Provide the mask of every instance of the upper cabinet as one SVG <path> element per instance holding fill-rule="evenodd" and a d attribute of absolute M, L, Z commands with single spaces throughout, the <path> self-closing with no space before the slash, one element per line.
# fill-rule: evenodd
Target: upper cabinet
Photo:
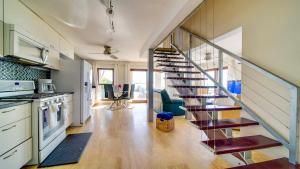
<path fill-rule="evenodd" d="M 38 41 L 46 44 L 46 40 L 44 38 L 44 30 L 46 27 L 44 22 L 36 15 L 18 0 L 4 0 L 4 22 L 8 24 L 12 24 L 16 25 L 21 28 L 33 37 Z"/>
<path fill-rule="evenodd" d="M 60 58 L 60 53 L 70 58 L 70 59 L 74 59 L 74 47 L 68 42 L 57 32 L 40 17 L 30 9 L 26 6 L 19 0 L 0 0 L 0 1 L 4 1 L 4 8 L 1 8 L 5 11 L 0 13 L 4 13 L 4 22 L 8 24 L 12 24 L 16 25 L 20 27 L 29 34 L 36 40 L 41 43 L 49 47 L 49 54 L 47 63 L 48 65 L 46 67 L 59 70 L 60 66 L 59 62 Z"/>
<path fill-rule="evenodd" d="M 4 6 L 4 0 L 0 0 L 0 57 L 2 57 L 4 53 L 4 35 L 3 37 L 4 33 L 4 22 L 3 24 L 4 18 L 3 14 Z"/>
<path fill-rule="evenodd" d="M 59 44 L 60 48 L 60 52 L 64 55 L 70 58 L 70 59 L 74 59 L 74 48 L 69 42 L 64 39 L 65 38 L 60 37 Z"/>

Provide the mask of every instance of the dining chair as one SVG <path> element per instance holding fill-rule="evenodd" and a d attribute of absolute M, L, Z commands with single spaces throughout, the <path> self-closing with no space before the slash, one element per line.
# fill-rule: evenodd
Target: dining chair
<path fill-rule="evenodd" d="M 129 93 L 129 84 L 123 84 L 123 89 L 121 97 L 122 98 L 128 97 Z"/>
<path fill-rule="evenodd" d="M 131 84 L 130 89 L 129 97 L 127 94 L 127 97 L 123 97 L 122 99 L 126 100 L 126 104 L 128 108 L 128 105 L 128 101 L 134 99 L 134 96 L 135 84 Z M 133 108 L 134 107 L 129 107 L 129 108 Z"/>
<path fill-rule="evenodd" d="M 118 101 L 122 99 L 122 98 L 115 97 L 113 89 L 113 86 L 112 85 L 108 85 L 107 87 L 107 91 L 108 99 L 111 101 L 113 101 L 109 107 L 110 110 L 117 102 Z"/>
<path fill-rule="evenodd" d="M 135 84 L 131 84 L 130 95 L 129 99 L 131 100 L 134 99 L 134 96 Z"/>
<path fill-rule="evenodd" d="M 111 91 L 112 91 L 112 95 L 113 94 L 112 96 L 115 98 L 113 91 L 113 85 L 111 84 L 104 84 L 104 95 L 105 97 L 103 98 L 110 98 L 108 96 L 108 92 Z"/>

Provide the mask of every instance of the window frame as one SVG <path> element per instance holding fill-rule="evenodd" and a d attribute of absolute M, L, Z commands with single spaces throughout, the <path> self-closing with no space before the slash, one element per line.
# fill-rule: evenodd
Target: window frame
<path fill-rule="evenodd" d="M 112 70 L 112 85 L 114 85 L 114 68 L 97 68 L 98 78 L 98 84 L 101 85 L 107 85 L 104 83 L 100 83 L 99 74 L 101 69 L 102 70 Z"/>

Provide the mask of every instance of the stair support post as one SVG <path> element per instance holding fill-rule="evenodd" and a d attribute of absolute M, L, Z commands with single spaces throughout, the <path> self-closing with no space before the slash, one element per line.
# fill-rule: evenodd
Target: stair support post
<path fill-rule="evenodd" d="M 223 86 L 223 53 L 220 49 L 219 52 L 218 57 L 219 55 L 218 62 L 218 80 L 219 84 Z M 218 93 L 221 94 L 222 94 L 222 90 L 219 86 L 218 88 Z"/>
<path fill-rule="evenodd" d="M 299 150 L 298 152 L 299 144 L 299 122 L 300 104 L 300 91 L 299 87 L 294 87 L 290 89 L 291 93 L 291 107 L 290 124 L 289 143 L 289 162 L 293 164 L 297 164 L 298 162 L 298 158 Z"/>
<path fill-rule="evenodd" d="M 147 103 L 148 101 L 147 108 L 147 116 L 148 122 L 153 122 L 153 116 L 154 98 L 153 91 L 154 93 L 153 85 L 153 81 L 154 63 L 153 59 L 154 53 L 154 49 L 149 49 L 148 54 L 148 61 L 147 82 L 148 87 L 147 94 Z"/>

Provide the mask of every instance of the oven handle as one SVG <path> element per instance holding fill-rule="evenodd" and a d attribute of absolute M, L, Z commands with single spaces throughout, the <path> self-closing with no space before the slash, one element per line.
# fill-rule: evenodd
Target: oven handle
<path fill-rule="evenodd" d="M 38 108 L 41 110 L 41 111 L 49 108 L 49 106 L 42 106 Z"/>
<path fill-rule="evenodd" d="M 49 108 L 49 105 L 45 106 L 42 106 L 38 108 L 41 110 L 43 110 Z M 58 102 L 55 104 L 60 105 L 61 105 L 62 107 L 63 103 L 64 102 Z"/>

